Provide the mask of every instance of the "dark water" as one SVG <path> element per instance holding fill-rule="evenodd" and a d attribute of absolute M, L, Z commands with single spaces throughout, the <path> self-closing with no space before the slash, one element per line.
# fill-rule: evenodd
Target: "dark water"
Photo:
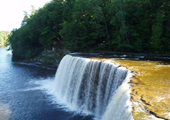
<path fill-rule="evenodd" d="M 19 120 L 89 120 L 93 119 L 89 116 L 84 116 L 76 114 L 73 112 L 69 112 L 64 110 L 60 105 L 56 104 L 54 104 L 51 99 L 50 101 L 50 96 L 40 89 L 38 85 L 34 84 L 36 82 L 48 79 L 54 79 L 56 71 L 55 69 L 51 69 L 43 68 L 39 66 L 31 65 L 27 63 L 17 62 L 12 62 L 12 54 L 8 52 L 5 48 L 0 48 L 0 119 Z M 3 105 L 7 106 L 9 107 L 3 107 L 5 106 Z"/>
<path fill-rule="evenodd" d="M 169 63 L 170 59 L 170 54 L 162 54 L 146 53 L 138 53 L 122 52 L 92 52 L 88 53 L 84 52 L 85 53 L 78 52 L 76 53 L 71 53 L 72 56 L 80 56 L 89 58 L 90 57 L 106 58 L 122 59 L 138 60 L 145 60 L 158 61 L 162 60 L 160 61 L 168 61 Z"/>

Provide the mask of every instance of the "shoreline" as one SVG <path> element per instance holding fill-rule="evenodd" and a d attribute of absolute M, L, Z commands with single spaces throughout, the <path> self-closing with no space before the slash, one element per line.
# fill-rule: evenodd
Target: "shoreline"
<path fill-rule="evenodd" d="M 163 62 L 159 64 L 170 64 L 170 55 L 163 54 L 145 53 L 139 53 L 121 52 L 77 52 L 73 53 L 68 53 L 68 55 L 75 56 L 83 57 L 87 58 L 92 57 L 104 58 L 117 59 L 139 60 L 150 61 L 161 61 Z M 56 69 L 57 69 L 59 64 L 61 60 L 66 54 L 62 54 L 62 55 L 55 52 L 50 51 L 50 52 L 43 54 L 45 53 L 40 54 L 39 56 L 35 58 L 30 60 L 26 60 L 21 58 L 22 59 L 21 62 L 30 63 L 34 63 L 36 65 L 49 68 Z M 59 56 L 60 57 L 53 58 L 51 57 L 55 55 Z M 20 57 L 16 56 L 14 56 L 18 58 Z"/>

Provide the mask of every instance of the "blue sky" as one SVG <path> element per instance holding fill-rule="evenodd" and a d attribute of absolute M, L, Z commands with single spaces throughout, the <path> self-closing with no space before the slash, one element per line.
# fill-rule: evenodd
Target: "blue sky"
<path fill-rule="evenodd" d="M 21 24 L 21 20 L 22 21 L 24 16 L 24 12 L 22 11 L 28 11 L 28 13 L 31 9 L 31 5 L 32 5 L 37 9 L 44 6 L 47 3 L 51 1 L 52 0 L 0 0 L 0 31 L 10 31 L 14 29 L 12 28 L 19 28 Z"/>

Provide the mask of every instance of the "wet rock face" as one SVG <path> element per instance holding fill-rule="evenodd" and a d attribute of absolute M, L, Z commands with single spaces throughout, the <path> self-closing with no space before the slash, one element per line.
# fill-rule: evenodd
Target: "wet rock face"
<path fill-rule="evenodd" d="M 45 50 L 37 57 L 32 60 L 32 61 L 37 62 L 42 65 L 48 67 L 53 68 L 57 68 L 60 62 L 63 57 L 64 55 L 65 57 L 65 55 L 70 53 L 71 52 L 65 49 L 53 49 L 51 50 Z"/>
<path fill-rule="evenodd" d="M 152 119 L 170 119 L 170 66 L 166 61 L 165 65 L 164 62 L 160 61 L 143 61 L 127 60 L 123 60 L 115 59 L 113 61 L 121 65 L 126 67 L 134 72 L 134 76 L 131 79 L 130 85 L 132 86 L 131 96 L 131 100 L 133 105 L 133 116 L 135 120 L 142 119 L 147 119 L 145 120 Z"/>

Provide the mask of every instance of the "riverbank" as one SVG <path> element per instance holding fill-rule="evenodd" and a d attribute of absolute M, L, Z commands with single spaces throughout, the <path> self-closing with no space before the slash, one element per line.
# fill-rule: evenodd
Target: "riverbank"
<path fill-rule="evenodd" d="M 123 66 L 129 69 L 133 72 L 133 76 L 129 84 L 131 85 L 131 99 L 133 110 L 133 116 L 135 120 L 139 120 L 143 119 L 145 120 L 160 119 L 158 118 L 167 120 L 170 119 L 170 96 L 169 90 L 170 82 L 169 83 L 170 77 L 169 78 L 170 69 L 170 60 L 168 55 L 162 54 L 149 54 L 127 53 L 123 52 L 122 54 L 117 52 L 111 52 L 107 54 L 95 52 L 91 53 L 71 53 L 71 55 L 76 56 L 82 56 L 86 57 L 93 56 L 99 57 L 99 60 L 105 60 L 105 57 L 115 63 L 121 66 Z M 57 67 L 63 55 L 70 52 L 66 52 L 56 53 L 56 51 L 44 51 L 40 56 L 32 60 L 32 62 L 37 62 L 37 64 L 45 65 L 47 67 Z M 155 57 L 154 60 L 145 58 L 149 58 L 150 56 L 150 58 Z M 57 57 L 52 57 L 55 56 Z M 115 58 L 117 59 L 112 59 Z"/>
<path fill-rule="evenodd" d="M 61 60 L 65 55 L 70 53 L 71 52 L 65 49 L 54 49 L 52 50 L 45 50 L 38 55 L 37 57 L 30 59 L 26 59 L 16 55 L 13 55 L 12 60 L 15 62 L 21 62 L 33 64 L 39 66 L 50 68 L 57 69 L 58 66 Z"/>
<path fill-rule="evenodd" d="M 142 60 L 147 60 L 149 59 L 155 61 L 160 60 L 164 60 L 165 62 L 161 64 L 169 64 L 170 62 L 170 55 L 164 54 L 145 53 L 139 53 L 121 52 L 110 52 L 106 51 L 100 52 L 82 52 L 84 53 L 79 52 L 73 53 L 69 53 L 71 52 L 65 49 L 60 49 L 56 51 L 44 51 L 37 57 L 33 59 L 31 59 L 31 62 L 35 62 L 38 66 L 39 65 L 52 68 L 57 68 L 62 58 L 67 54 L 69 54 L 73 56 L 91 57 L 108 58 L 116 58 L 125 59 Z"/>
<path fill-rule="evenodd" d="M 50 81 L 54 80 L 56 69 L 48 69 L 41 67 L 36 67 L 33 65 L 26 64 L 22 62 L 14 62 L 10 59 L 12 59 L 12 54 L 8 53 L 5 48 L 1 48 L 0 51 L 0 120 L 54 120 L 58 119 L 63 120 L 80 120 L 85 119 L 84 116 L 78 115 L 76 115 L 72 112 L 68 112 L 63 109 L 60 104 L 56 103 L 50 95 L 45 92 L 44 87 L 49 85 L 45 82 L 46 83 L 42 85 L 42 83 L 45 81 L 51 82 Z M 88 116 L 86 119 L 90 120 Z"/>

